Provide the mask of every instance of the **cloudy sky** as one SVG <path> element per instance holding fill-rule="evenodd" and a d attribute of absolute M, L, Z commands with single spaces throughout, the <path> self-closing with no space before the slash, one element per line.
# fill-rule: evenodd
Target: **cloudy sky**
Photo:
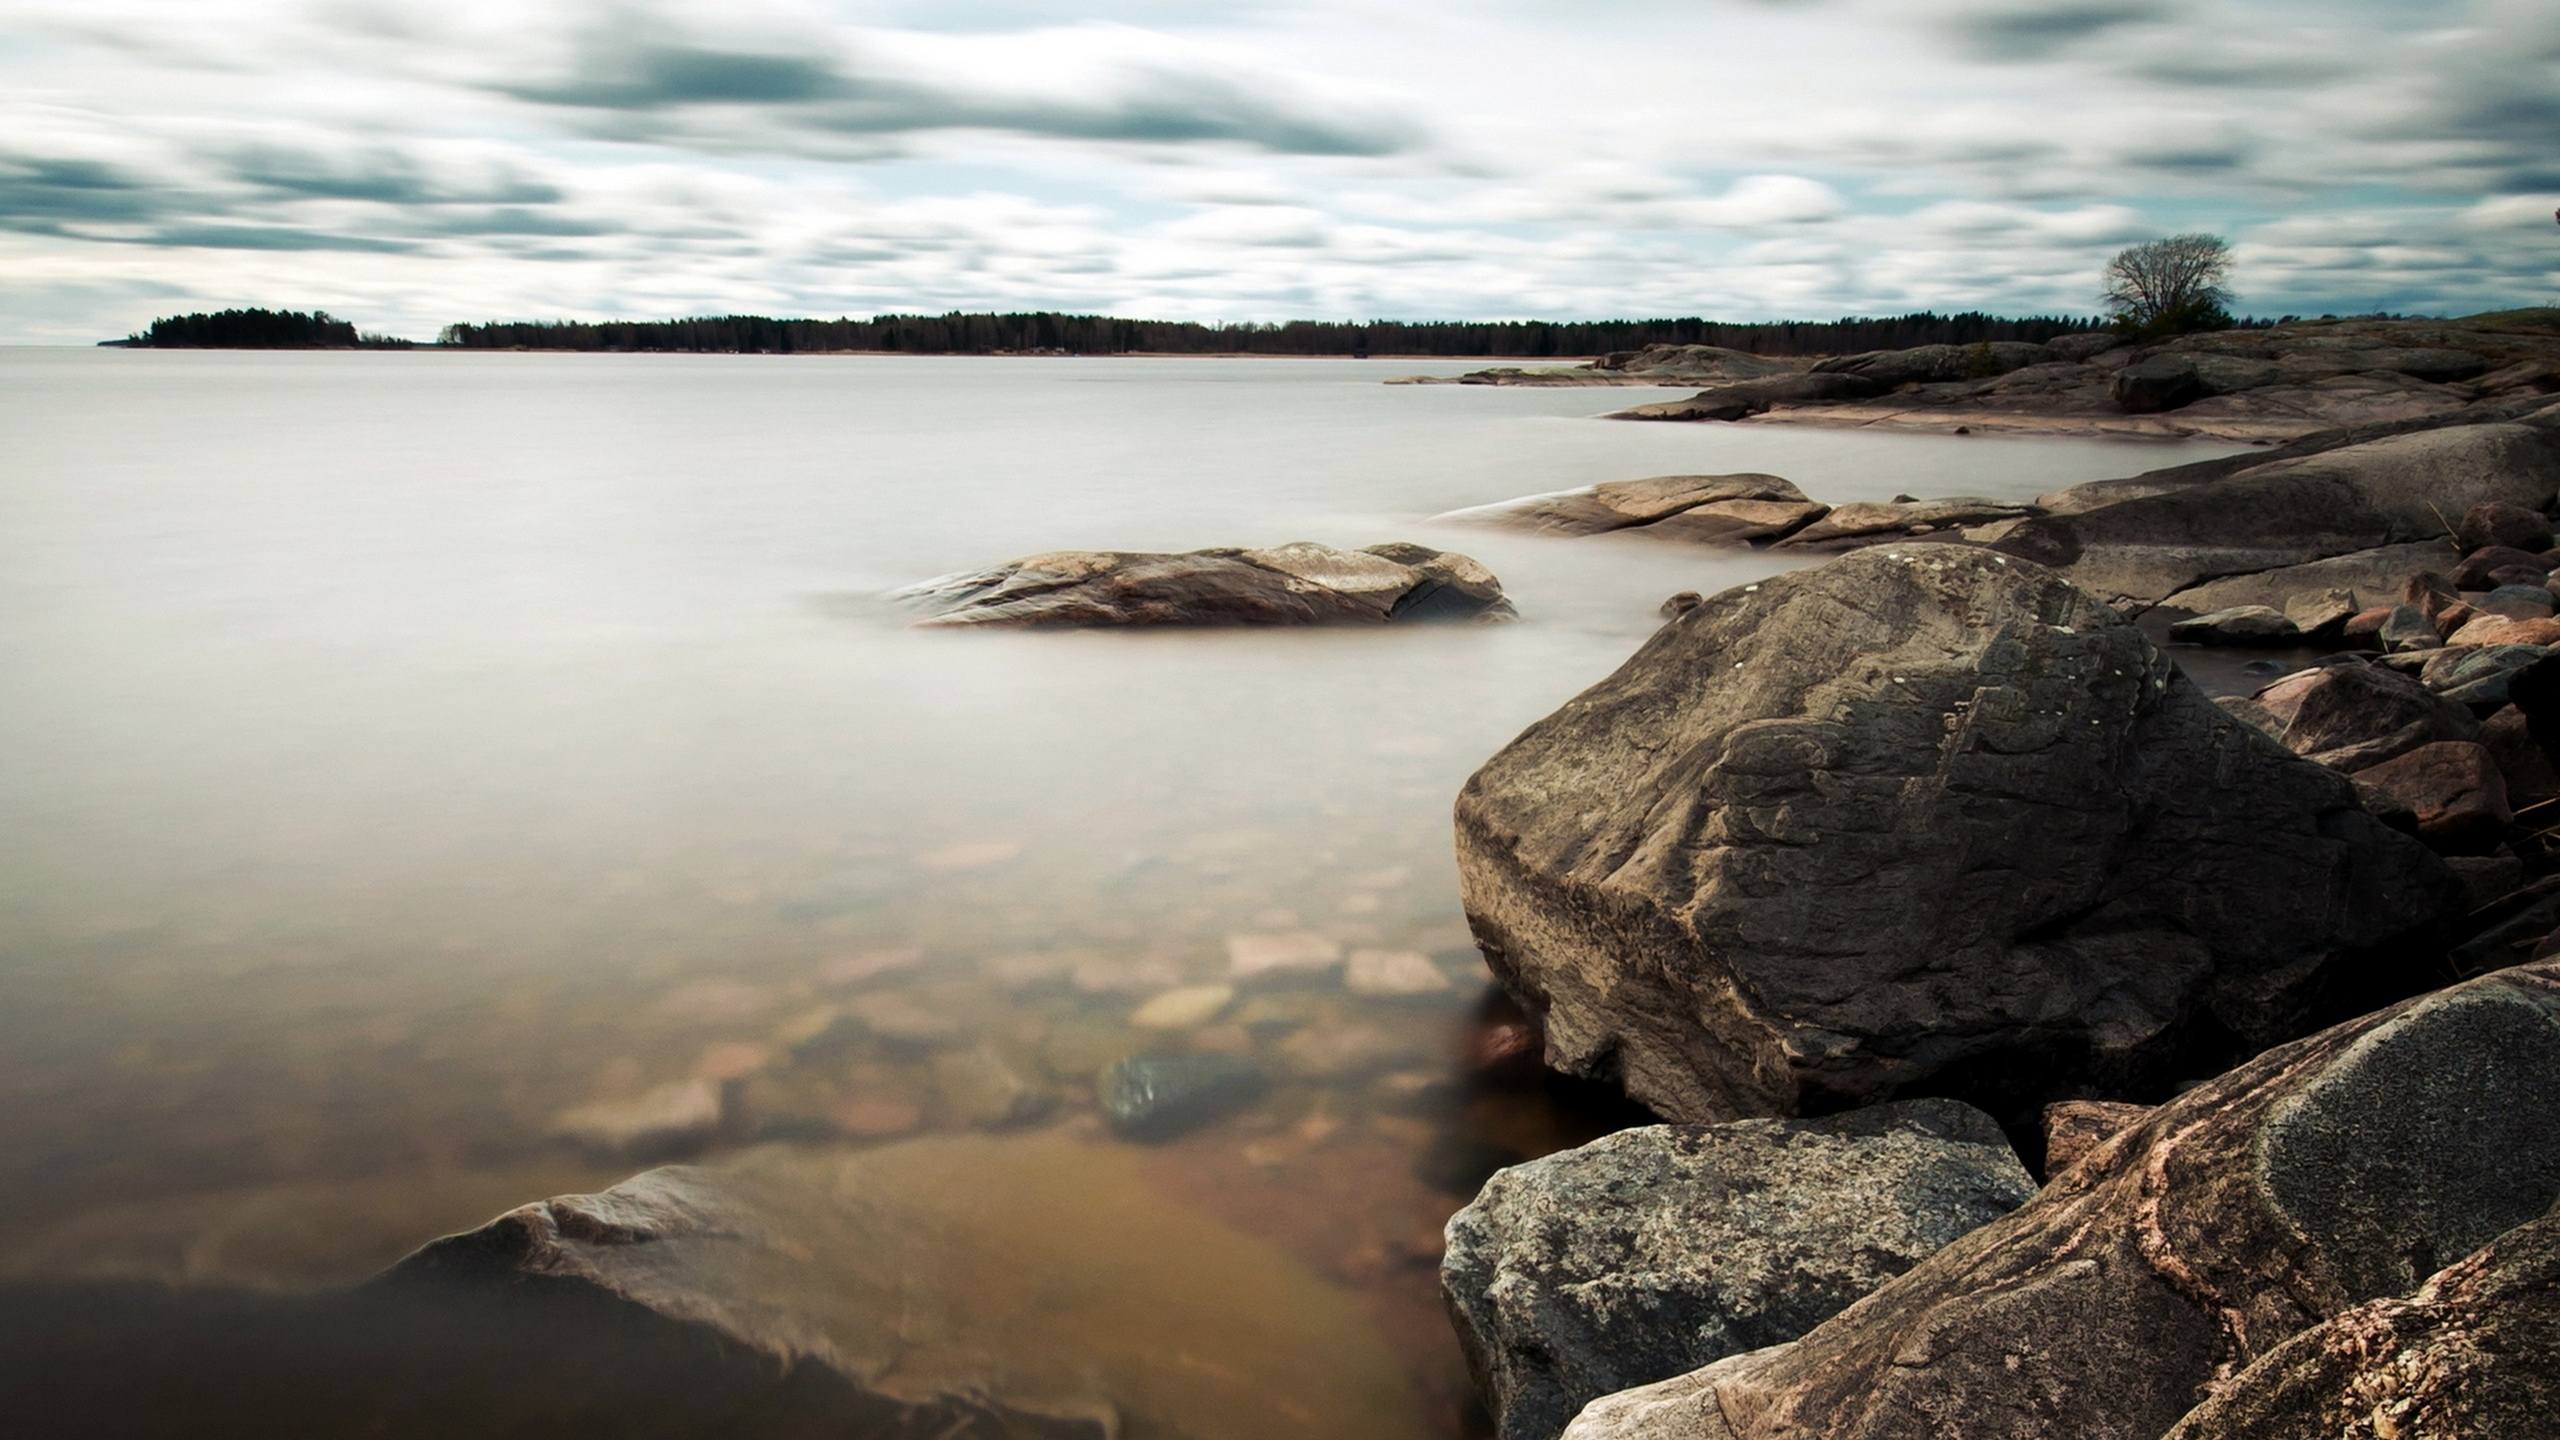
<path fill-rule="evenodd" d="M 1125 0 L 1077 5 L 1016 0 L 9 0 L 0 7 L 0 342 L 93 341 L 182 308 L 319 305 L 371 329 L 423 338 L 454 319 L 1055 308 L 1192 319 L 1705 316 L 1744 319 L 1976 307 L 2008 312 L 2093 309 L 2096 269 L 2121 244 L 2173 230 L 2216 229 L 2235 241 L 2242 307 L 2256 313 L 2482 309 L 2560 299 L 2560 5 L 2546 0 L 1962 0 Z"/>

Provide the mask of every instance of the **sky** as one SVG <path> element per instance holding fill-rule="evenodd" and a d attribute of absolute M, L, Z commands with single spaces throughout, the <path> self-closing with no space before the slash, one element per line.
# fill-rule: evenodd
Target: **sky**
<path fill-rule="evenodd" d="M 2189 229 L 2227 235 L 2245 313 L 2458 312 L 2560 301 L 2560 4 L 2550 0 L 1408 0 L 1130 0 L 1074 6 L 1027 0 L 0 0 L 0 343 L 84 343 L 137 330 L 156 315 L 237 305 L 325 309 L 370 331 L 425 339 L 450 320 L 1055 309 L 1189 320 L 1593 318 L 1697 314 L 1731 321 L 1976 308 L 2011 314 L 2095 311 L 2100 267 L 2122 245 Z"/>

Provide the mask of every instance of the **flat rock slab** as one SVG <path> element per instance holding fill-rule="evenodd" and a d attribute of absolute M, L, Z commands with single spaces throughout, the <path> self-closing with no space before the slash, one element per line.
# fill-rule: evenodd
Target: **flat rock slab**
<path fill-rule="evenodd" d="M 1351 551 L 1302 542 L 1262 549 L 1223 549 L 1171 554 L 1063 550 L 1030 556 L 990 570 L 943 577 L 898 592 L 891 598 L 922 615 L 916 624 L 928 626 L 1199 626 L 1365 624 L 1411 621 L 1502 620 L 1516 615 L 1494 574 L 1468 556 L 1395 543 Z"/>
<path fill-rule="evenodd" d="M 383 1283 L 573 1287 L 706 1332 L 784 1365 L 811 1361 L 915 1412 L 901 1435 L 1279 1437 L 1422 1434 L 1415 1397 L 1359 1305 L 1263 1245 L 1164 1198 L 1124 1152 L 1049 1137 L 932 1139 L 855 1152 L 762 1147 L 713 1165 L 654 1169 L 600 1193 L 548 1199 L 504 1214 L 479 1229 L 432 1243 L 394 1267 Z"/>
<path fill-rule="evenodd" d="M 1950 1100 L 1904 1102 L 1825 1119 L 1637 1128 L 1497 1173 L 1449 1223 L 1441 1275 L 1444 1295 L 1502 1440 L 1551 1440 L 1586 1403 L 1610 1392 L 1684 1373 L 1717 1359 L 1793 1339 L 1955 1239 L 2023 1204 L 2035 1187 L 1991 1117 Z"/>
<path fill-rule="evenodd" d="M 1800 1339 L 1592 1403 L 1565 1433 L 1574 1440 L 2155 1440 L 2198 1411 L 2189 1440 L 2218 1435 L 2534 1435 L 2542 1430 L 2321 1427 L 2218 1430 L 2202 1423 L 2225 1394 L 2243 1416 L 2240 1396 L 2269 1394 L 2253 1365 L 2288 1355 L 2287 1342 L 2377 1302 L 2408 1296 L 2453 1265 L 2437 1294 L 2480 1295 L 2493 1274 L 2547 1274 L 2546 1239 L 2519 1231 L 2517 1265 L 2456 1263 L 2548 1213 L 2560 1192 L 2560 968 L 2542 963 L 2496 973 L 2281 1046 L 2167 1104 L 2099 1146 L 2020 1209 L 1955 1242 Z M 2429 1375 L 2373 1376 L 2404 1394 L 2445 1393 Z M 2303 1396 L 2340 1371 L 2294 1364 Z M 2359 1370 L 2375 1353 L 2351 1348 L 2337 1359 Z"/>
<path fill-rule="evenodd" d="M 2427 926 L 2458 900 L 2458 885 L 2435 857 L 2364 812 L 2346 778 L 2298 759 L 2220 710 L 2132 624 L 2048 571 L 1973 547 L 1891 544 L 1720 595 L 1666 625 L 1623 668 L 1532 727 L 1472 776 L 1456 806 L 1462 899 L 1496 977 L 1545 1024 L 1547 1060 L 1564 1071 L 1615 1080 L 1660 1115 L 1702 1122 L 1872 1103 L 1923 1083 L 2007 1115 L 2099 1087 L 2164 1081 L 2216 1043 L 2257 1046 L 2298 1032 L 2314 996 L 2361 973 L 2363 953 Z"/>

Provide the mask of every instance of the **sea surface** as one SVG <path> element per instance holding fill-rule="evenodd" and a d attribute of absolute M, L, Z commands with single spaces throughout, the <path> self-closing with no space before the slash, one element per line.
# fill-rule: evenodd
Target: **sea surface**
<path fill-rule="evenodd" d="M 19 1283 L 102 1277 L 285 1292 L 360 1280 L 421 1242 L 523 1202 L 755 1143 L 846 1148 L 991 1127 L 1023 1145 L 1126 1149 L 1152 1188 L 1349 1296 L 1412 1382 L 1415 1416 L 1380 1417 L 1379 1434 L 1467 1428 L 1464 1373 L 1434 1295 L 1437 1227 L 1483 1173 L 1623 1121 L 1601 1098 L 1476 1068 L 1504 1024 L 1457 904 L 1448 809 L 1467 773 L 1520 729 L 1617 666 L 1655 627 L 1664 596 L 1746 583 L 1792 564 L 1782 556 L 1438 526 L 1426 516 L 1523 494 L 1650 474 L 1769 470 L 1830 501 L 1960 493 L 2018 497 L 2230 450 L 2164 442 L 1602 422 L 1599 413 L 1685 391 L 1382 386 L 1385 376 L 1469 366 L 1402 361 L 187 353 L 0 349 L 0 1178 L 0 1273 Z M 910 631 L 880 597 L 892 587 L 1049 548 L 1176 549 L 1289 542 L 1421 541 L 1485 560 L 1517 602 L 1518 624 L 1365 631 L 1009 634 Z M 1243 1114 L 1142 1152 L 1105 1134 L 1090 1077 L 1119 1055 L 1185 1049 L 1253 1054 L 1284 1079 Z M 1337 971 L 1253 985 L 1187 1028 L 1136 1029 L 1129 1016 L 1161 991 L 1228 982 L 1231 942 L 1312 934 L 1347 949 L 1398 952 L 1424 995 L 1354 994 Z M 643 1154 L 598 1139 L 576 1116 L 695 1080 L 720 1096 L 719 1119 Z"/>

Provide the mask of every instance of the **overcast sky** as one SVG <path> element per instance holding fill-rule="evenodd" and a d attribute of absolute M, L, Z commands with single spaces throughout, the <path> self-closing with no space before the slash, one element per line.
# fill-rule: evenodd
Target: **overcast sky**
<path fill-rule="evenodd" d="M 0 8 L 0 343 L 120 336 L 165 312 L 239 304 L 326 308 L 369 329 L 426 338 L 451 319 L 1053 308 L 1189 319 L 1709 316 L 1746 320 L 1946 308 L 2089 312 L 2102 260 L 2121 244 L 2180 229 L 2218 230 L 2236 242 L 2239 299 L 2249 312 L 2465 311 L 2560 299 L 2560 4 L 2552 0 L 1265 0 L 876 0 L 306 0 L 8 0 Z"/>

